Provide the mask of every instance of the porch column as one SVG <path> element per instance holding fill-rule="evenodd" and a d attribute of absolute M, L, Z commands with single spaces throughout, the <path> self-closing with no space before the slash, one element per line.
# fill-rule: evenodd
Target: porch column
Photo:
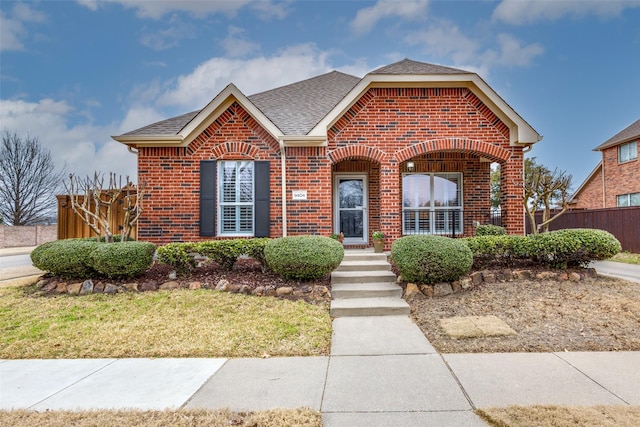
<path fill-rule="evenodd" d="M 399 165 L 395 158 L 381 162 L 380 169 L 380 226 L 381 230 L 385 235 L 385 251 L 390 250 L 392 242 L 402 236 L 401 207 L 401 200 L 402 196 L 401 191 Z"/>
<path fill-rule="evenodd" d="M 501 164 L 501 204 L 503 211 L 506 211 L 506 218 L 503 212 L 502 224 L 506 229 L 508 234 L 514 234 L 525 235 L 525 216 L 523 203 L 523 190 L 521 186 L 523 182 L 524 166 L 523 152 L 521 147 L 511 147 L 512 153 L 508 161 Z"/>

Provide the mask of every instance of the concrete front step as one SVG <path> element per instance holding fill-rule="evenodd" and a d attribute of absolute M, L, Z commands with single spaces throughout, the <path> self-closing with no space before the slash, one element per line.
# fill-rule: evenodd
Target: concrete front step
<path fill-rule="evenodd" d="M 352 261 L 354 260 L 343 260 L 339 267 L 334 271 L 376 271 L 391 270 L 391 265 L 385 260 L 364 261 L 360 260 Z"/>
<path fill-rule="evenodd" d="M 375 253 L 371 251 L 367 251 L 345 250 L 343 261 L 380 261 L 387 262 L 387 254 L 383 253 Z"/>
<path fill-rule="evenodd" d="M 410 315 L 410 308 L 406 301 L 400 298 L 393 297 L 387 298 L 352 298 L 332 300 L 330 312 L 332 317 L 365 316 L 402 315 Z"/>
<path fill-rule="evenodd" d="M 335 271 L 331 273 L 331 280 L 332 284 L 347 283 L 384 283 L 395 282 L 396 278 L 395 274 L 387 270 L 382 271 Z"/>
<path fill-rule="evenodd" d="M 402 288 L 393 283 L 334 283 L 332 286 L 332 295 L 334 299 L 357 298 L 364 298 L 395 297 L 399 298 L 402 297 Z"/>

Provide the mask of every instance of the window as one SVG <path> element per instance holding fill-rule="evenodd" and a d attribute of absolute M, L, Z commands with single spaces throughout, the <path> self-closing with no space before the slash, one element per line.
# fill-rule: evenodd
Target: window
<path fill-rule="evenodd" d="M 250 161 L 222 161 L 219 163 L 218 190 L 219 210 L 218 214 L 219 222 L 218 227 L 220 235 L 254 235 L 254 163 Z"/>
<path fill-rule="evenodd" d="M 640 206 L 640 192 L 638 193 L 634 193 L 619 195 L 617 197 L 617 206 L 619 207 L 636 206 Z"/>
<path fill-rule="evenodd" d="M 632 160 L 637 159 L 637 140 L 632 142 L 628 143 L 618 146 L 618 159 L 619 163 L 627 162 Z"/>
<path fill-rule="evenodd" d="M 403 175 L 403 234 L 462 234 L 462 173 L 454 173 L 428 174 L 422 173 L 413 173 Z"/>

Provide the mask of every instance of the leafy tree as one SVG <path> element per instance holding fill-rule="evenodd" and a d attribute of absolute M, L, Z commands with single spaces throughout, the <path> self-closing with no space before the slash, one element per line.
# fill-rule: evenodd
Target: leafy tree
<path fill-rule="evenodd" d="M 568 204 L 571 187 L 572 176 L 563 171 L 559 171 L 557 168 L 551 171 L 543 165 L 536 164 L 536 157 L 525 159 L 525 174 L 523 183 L 521 185 L 524 191 L 523 203 L 525 207 L 531 226 L 532 233 L 549 232 L 549 224 L 563 214 L 568 208 Z M 536 219 L 535 215 L 537 210 L 542 210 L 542 218 L 540 224 L 536 224 Z M 552 209 L 559 209 L 559 212 L 555 212 L 552 216 Z"/>
<path fill-rule="evenodd" d="M 490 183 L 491 205 L 492 208 L 499 208 L 501 205 L 501 179 L 500 166 L 496 164 L 496 167 L 492 167 L 490 174 Z"/>
<path fill-rule="evenodd" d="M 42 222 L 52 214 L 53 198 L 58 188 L 64 175 L 64 170 L 57 170 L 52 157 L 50 151 L 41 145 L 38 138 L 29 136 L 23 137 L 14 132 L 3 130 L 2 135 L 2 144 L 0 148 L 0 217 L 4 223 L 18 226 L 36 224 Z"/>

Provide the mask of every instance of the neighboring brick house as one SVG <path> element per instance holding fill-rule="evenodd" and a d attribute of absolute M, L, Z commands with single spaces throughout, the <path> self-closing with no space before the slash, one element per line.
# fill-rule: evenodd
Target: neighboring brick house
<path fill-rule="evenodd" d="M 570 202 L 572 209 L 590 209 L 635 206 L 640 206 L 640 161 L 638 161 L 638 154 L 640 142 L 640 119 L 635 122 L 593 150 L 602 152 L 602 159 L 591 173 L 574 194 Z"/>
<path fill-rule="evenodd" d="M 542 137 L 475 73 L 406 59 L 371 72 L 362 79 L 336 71 L 247 97 L 231 83 L 203 109 L 150 125 L 113 138 L 138 152 L 138 182 L 147 182 L 147 195 L 138 227 L 138 239 L 160 243 L 240 236 L 270 236 L 344 233 L 346 245 L 369 246 L 371 231 L 382 230 L 387 236 L 387 249 L 393 240 L 405 234 L 430 233 L 461 236 L 473 233 L 473 224 L 488 222 L 490 210 L 490 163 L 501 164 L 503 223 L 509 233 L 524 234 L 522 195 L 523 151 Z"/>

